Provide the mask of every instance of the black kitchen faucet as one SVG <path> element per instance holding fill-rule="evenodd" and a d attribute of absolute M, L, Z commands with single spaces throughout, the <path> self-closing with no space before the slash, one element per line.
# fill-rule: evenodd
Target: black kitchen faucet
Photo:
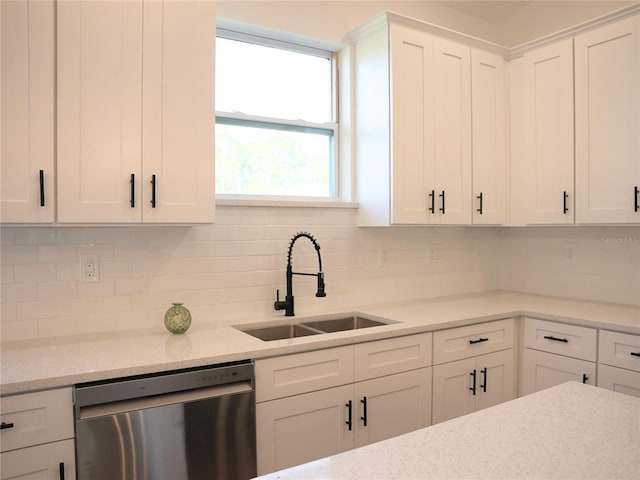
<path fill-rule="evenodd" d="M 294 316 L 294 299 L 292 291 L 292 287 L 293 275 L 317 276 L 317 288 L 316 297 L 326 297 L 325 291 L 324 276 L 322 269 L 322 262 L 320 252 L 320 246 L 314 237 L 309 232 L 299 232 L 293 236 L 289 245 L 288 252 L 286 275 L 287 289 L 284 302 L 279 300 L 279 290 L 277 290 L 277 296 L 274 305 L 274 310 L 285 310 L 285 316 Z M 318 256 L 319 269 L 318 274 L 298 272 L 293 272 L 291 258 L 294 244 L 300 237 L 307 237 L 313 244 Z"/>

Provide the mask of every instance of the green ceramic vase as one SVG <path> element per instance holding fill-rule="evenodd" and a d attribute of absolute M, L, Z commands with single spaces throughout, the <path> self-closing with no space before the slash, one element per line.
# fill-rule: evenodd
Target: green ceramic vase
<path fill-rule="evenodd" d="M 173 303 L 171 307 L 166 312 L 164 318 L 164 322 L 167 329 L 174 334 L 182 334 L 187 331 L 191 324 L 191 315 L 189 310 L 180 303 Z"/>

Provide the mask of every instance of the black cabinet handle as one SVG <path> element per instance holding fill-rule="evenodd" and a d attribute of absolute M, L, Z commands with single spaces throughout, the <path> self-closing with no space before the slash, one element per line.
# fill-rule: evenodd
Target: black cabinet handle
<path fill-rule="evenodd" d="M 630 355 L 640 357 L 640 352 L 630 352 Z"/>
<path fill-rule="evenodd" d="M 45 192 L 44 187 L 45 189 L 44 180 L 44 170 L 40 170 L 39 173 L 40 196 L 40 206 L 43 207 L 45 206 Z"/>
<path fill-rule="evenodd" d="M 428 209 L 430 213 L 434 214 L 435 212 L 435 190 L 432 190 L 428 195 L 430 198 L 430 206 Z"/>
<path fill-rule="evenodd" d="M 590 378 L 586 375 L 588 374 L 583 374 L 583 376 L 582 383 L 586 384 L 589 379 Z"/>
<path fill-rule="evenodd" d="M 365 395 L 362 400 L 359 401 L 363 404 L 363 416 L 359 418 L 363 421 L 363 426 L 367 427 L 367 398 Z"/>
<path fill-rule="evenodd" d="M 635 186 L 634 189 L 634 212 L 638 212 L 640 209 L 640 204 L 638 199 L 639 195 L 639 191 L 640 191 L 638 186 Z"/>
<path fill-rule="evenodd" d="M 564 338 L 559 338 L 552 336 L 544 336 L 544 338 L 549 340 L 561 342 L 566 343 L 568 343 L 568 339 Z"/>
<path fill-rule="evenodd" d="M 349 400 L 345 405 L 348 409 L 348 418 L 346 422 L 345 422 L 348 426 L 348 430 L 351 431 L 352 431 L 352 400 Z"/>
<path fill-rule="evenodd" d="M 0 430 L 1 430 L 7 429 L 14 428 L 14 423 L 12 422 L 8 423 L 6 422 L 2 422 L 0 425 Z"/>
<path fill-rule="evenodd" d="M 441 207 L 439 210 L 443 213 L 441 214 L 445 214 L 445 193 L 444 189 L 440 195 L 439 193 L 439 197 L 442 199 L 441 203 Z"/>
<path fill-rule="evenodd" d="M 563 214 L 567 214 L 568 212 L 567 199 L 568 201 L 568 194 L 565 190 L 563 193 Z"/>
<path fill-rule="evenodd" d="M 481 191 L 480 194 L 476 197 L 479 201 L 479 207 L 476 211 L 481 215 L 483 214 L 483 194 Z"/>
<path fill-rule="evenodd" d="M 479 386 L 481 387 L 483 392 L 486 393 L 487 381 L 487 366 L 480 371 L 483 373 L 483 383 Z"/>
<path fill-rule="evenodd" d="M 469 340 L 469 344 L 474 344 L 481 343 L 489 341 L 489 339 L 487 338 L 482 338 L 481 336 L 481 338 L 474 340 Z"/>
<path fill-rule="evenodd" d="M 135 208 L 135 174 L 132 173 L 130 176 L 130 204 L 131 208 Z"/>
<path fill-rule="evenodd" d="M 65 463 L 61 462 L 59 464 L 59 476 L 60 480 L 65 480 L 65 473 L 64 464 Z"/>
<path fill-rule="evenodd" d="M 469 374 L 472 376 L 473 380 L 472 387 L 469 388 L 472 392 L 475 397 L 476 393 L 476 371 L 475 369 Z"/>
<path fill-rule="evenodd" d="M 151 178 L 152 193 L 151 204 L 152 208 L 156 208 L 156 176 L 154 173 Z"/>

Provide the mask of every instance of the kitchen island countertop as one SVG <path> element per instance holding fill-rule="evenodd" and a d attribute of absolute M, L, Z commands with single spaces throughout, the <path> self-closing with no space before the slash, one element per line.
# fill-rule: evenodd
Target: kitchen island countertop
<path fill-rule="evenodd" d="M 160 320 L 157 328 L 145 330 L 82 335 L 5 343 L 0 344 L 0 394 L 4 395 L 73 385 L 80 383 L 208 365 L 247 359 L 257 359 L 444 329 L 517 316 L 526 316 L 640 335 L 640 307 L 629 306 L 509 292 L 489 292 L 489 293 L 361 306 L 328 314 L 356 311 L 369 316 L 396 322 L 379 327 L 265 342 L 227 325 L 210 325 L 200 319 L 195 319 L 190 330 L 185 335 L 170 335 Z M 294 317 L 249 318 L 233 323 L 260 326 L 272 323 L 296 323 L 317 315 L 302 315 Z"/>
<path fill-rule="evenodd" d="M 433 426 L 343 453 L 260 477 L 260 480 L 363 479 L 393 480 L 464 479 L 533 479 L 537 480 L 550 479 L 622 479 L 637 480 L 640 476 L 640 399 L 627 395 L 575 382 L 568 382 L 557 386 Z"/>

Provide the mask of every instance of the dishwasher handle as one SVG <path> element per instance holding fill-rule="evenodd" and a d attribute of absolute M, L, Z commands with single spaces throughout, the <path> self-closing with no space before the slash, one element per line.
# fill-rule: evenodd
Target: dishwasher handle
<path fill-rule="evenodd" d="M 250 382 L 240 382 L 238 383 L 228 384 L 194 390 L 184 391 L 134 399 L 130 399 L 119 401 L 81 407 L 78 410 L 77 420 L 86 420 L 99 417 L 164 406 L 181 403 L 185 403 L 222 396 L 254 392 Z"/>

